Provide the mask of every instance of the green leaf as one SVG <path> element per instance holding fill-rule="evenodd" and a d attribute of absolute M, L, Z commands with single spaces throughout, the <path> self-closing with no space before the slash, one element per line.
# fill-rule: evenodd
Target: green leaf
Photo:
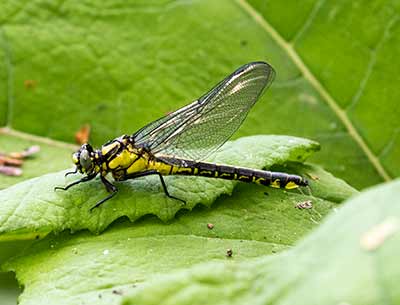
<path fill-rule="evenodd" d="M 400 50 L 399 21 L 400 4 L 396 1 L 361 1 L 358 6 L 349 1 L 308 1 L 286 3 L 278 0 L 267 1 L 257 0 L 248 0 L 249 5 L 244 1 L 238 1 L 277 42 L 300 70 L 304 77 L 319 93 L 346 128 L 351 137 L 361 148 L 382 177 L 388 180 L 390 176 L 400 176 L 400 130 L 398 126 L 398 119 L 400 112 L 397 106 L 399 95 L 397 88 L 398 81 L 396 76 L 400 68 L 400 64 L 396 59 Z M 337 133 L 330 136 L 342 136 Z M 342 165 L 347 167 L 346 161 Z M 332 139 L 331 143 L 337 142 Z"/>
<path fill-rule="evenodd" d="M 51 231 L 59 232 L 66 229 L 73 231 L 88 229 L 93 232 L 101 232 L 113 221 L 122 216 L 127 216 L 132 222 L 145 214 L 153 214 L 165 221 L 172 219 L 179 209 L 191 209 L 199 203 L 209 206 L 220 196 L 224 194 L 231 194 L 236 182 L 218 179 L 213 179 L 197 177 L 180 177 L 176 176 L 166 177 L 166 183 L 170 193 L 174 196 L 186 200 L 185 207 L 179 201 L 166 197 L 160 185 L 159 178 L 155 176 L 132 180 L 116 184 L 120 191 L 114 198 L 92 212 L 89 211 L 98 201 L 108 195 L 99 179 L 76 186 L 67 191 L 54 191 L 54 187 L 79 179 L 80 175 L 64 179 L 64 171 L 32 179 L 13 186 L 0 192 L 0 199 L 3 203 L 0 207 L 0 240 L 29 239 L 39 238 Z M 289 161 L 303 161 L 314 151 L 319 149 L 319 145 L 315 142 L 299 138 L 280 136 L 253 136 L 230 142 L 223 146 L 212 161 L 219 163 L 237 165 L 253 168 L 269 167 L 275 164 L 283 164 Z"/>
<path fill-rule="evenodd" d="M 400 269 L 397 256 L 393 254 L 400 252 L 400 180 L 395 181 L 369 190 L 350 200 L 335 214 L 330 217 L 313 233 L 292 249 L 275 256 L 265 256 L 243 262 L 234 255 L 231 259 L 224 262 L 202 264 L 198 266 L 161 277 L 157 275 L 142 287 L 130 290 L 133 294 L 121 304 L 159 304 L 161 299 L 163 304 L 259 304 L 360 304 L 366 305 L 381 304 L 396 304 L 400 302 L 400 294 L 398 288 L 398 280 L 400 276 Z M 242 253 L 243 249 L 239 247 L 232 252 Z"/>
<path fill-rule="evenodd" d="M 297 165 L 297 168 L 314 175 L 319 174 L 319 179 L 312 184 L 312 188 L 314 197 L 297 192 L 289 192 L 242 183 L 237 185 L 232 196 L 220 196 L 210 209 L 202 204 L 189 212 L 183 210 L 167 223 L 162 222 L 156 217 L 145 217 L 134 223 L 121 219 L 102 234 L 95 236 L 87 232 L 79 232 L 72 235 L 67 232 L 56 235 L 49 235 L 45 239 L 35 242 L 3 265 L 3 270 L 12 270 L 16 272 L 19 283 L 24 286 L 24 291 L 19 300 L 21 305 L 49 303 L 54 304 L 78 304 L 82 303 L 111 305 L 119 303 L 123 295 L 146 284 L 149 279 L 178 271 L 202 262 L 230 260 L 226 255 L 227 249 L 234 249 L 234 261 L 245 261 L 249 259 L 285 250 L 321 222 L 322 217 L 337 207 L 337 203 L 315 195 L 323 185 L 330 185 L 329 198 L 347 197 L 356 192 L 341 181 L 314 167 Z M 310 199 L 313 203 L 314 209 L 300 210 L 295 208 L 296 204 Z M 213 229 L 209 229 L 207 224 L 214 224 Z"/>
<path fill-rule="evenodd" d="M 19 290 L 14 276 L 14 275 L 10 273 L 0 273 L 0 303 L 3 305 L 12 305 L 16 304 L 15 300 L 17 295 L 20 293 L 20 288 Z"/>
<path fill-rule="evenodd" d="M 378 183 L 388 176 L 385 172 L 398 176 L 400 144 L 398 134 L 397 79 L 398 29 L 395 17 L 398 7 L 389 1 L 378 2 L 375 9 L 371 9 L 368 0 L 355 7 L 345 1 L 335 3 L 316 1 L 291 2 L 250 0 L 251 7 L 245 0 L 197 1 L 171 3 L 167 1 L 131 1 L 113 0 L 101 5 L 96 1 L 47 2 L 42 0 L 28 1 L 7 1 L 0 4 L 0 21 L 3 26 L 0 32 L 0 125 L 7 125 L 20 131 L 69 142 L 82 124 L 89 123 L 92 127 L 92 141 L 98 145 L 123 133 L 130 134 L 147 123 L 197 98 L 240 65 L 255 60 L 267 60 L 277 69 L 277 79 L 267 94 L 260 100 L 236 136 L 259 134 L 288 134 L 314 139 L 322 144 L 323 150 L 312 159 L 358 188 Z M 333 102 L 327 98 L 325 92 L 332 97 Z"/>
<path fill-rule="evenodd" d="M 42 153 L 24 164 L 24 175 L 19 178 L 0 176 L 0 189 L 16 182 L 66 168 L 70 158 L 70 148 L 54 140 L 72 142 L 76 131 L 86 122 L 92 126 L 91 142 L 98 145 L 123 133 L 130 134 L 147 123 L 197 98 L 240 65 L 255 60 L 267 60 L 277 71 L 277 78 L 265 96 L 256 105 L 235 137 L 258 134 L 288 134 L 316 140 L 322 144 L 322 150 L 311 159 L 359 189 L 400 175 L 400 148 L 397 99 L 399 36 L 398 16 L 399 6 L 396 1 L 360 1 L 355 5 L 348 1 L 294 1 L 226 0 L 216 1 L 112 0 L 101 4 L 97 1 L 33 1 L 5 1 L 0 3 L 0 125 L 12 128 L 0 130 L 0 151 L 15 151 L 34 143 L 41 143 Z M 51 226 L 25 228 L 2 235 L 4 239 L 31 238 L 34 228 L 42 235 L 53 229 L 57 219 L 50 218 Z M 332 194 L 326 179 L 321 179 L 313 192 L 320 192 L 319 196 L 336 202 L 342 196 L 339 185 Z M 61 221 L 71 224 L 80 221 L 70 219 L 77 215 L 61 210 Z M 307 173 L 321 170 L 294 166 L 298 171 Z M 167 218 L 175 211 L 165 209 L 161 213 Z M 13 218 L 10 228 L 25 221 Z M 96 219 L 87 220 L 97 232 Z M 104 190 L 96 184 L 92 186 L 100 192 Z M 82 210 L 74 206 L 70 211 Z M 37 220 L 41 216 L 32 211 Z M 79 207 L 89 206 L 87 201 Z"/>

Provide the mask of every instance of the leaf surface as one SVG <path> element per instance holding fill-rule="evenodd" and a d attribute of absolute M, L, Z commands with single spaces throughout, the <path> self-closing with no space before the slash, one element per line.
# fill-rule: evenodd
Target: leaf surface
<path fill-rule="evenodd" d="M 400 302 L 400 294 L 398 288 L 398 280 L 400 276 L 400 268 L 395 253 L 400 252 L 400 180 L 370 189 L 348 201 L 338 212 L 331 216 L 313 233 L 295 247 L 275 256 L 265 256 L 243 262 L 235 257 L 224 262 L 215 262 L 203 264 L 178 272 L 160 277 L 155 276 L 153 280 L 135 290 L 131 288 L 132 295 L 121 304 L 158 304 L 160 299 L 165 304 L 250 304 L 256 300 L 261 304 L 358 304 L 396 304 Z"/>
<path fill-rule="evenodd" d="M 286 249 L 320 223 L 325 215 L 336 208 L 341 201 L 357 192 L 342 181 L 325 172 L 321 169 L 310 165 L 290 164 L 290 168 L 302 174 L 309 174 L 320 179 L 312 182 L 313 196 L 296 192 L 287 192 L 251 184 L 238 184 L 231 197 L 222 196 L 218 198 L 211 209 L 203 205 L 195 207 L 192 211 L 181 210 L 169 223 L 161 222 L 157 217 L 145 217 L 133 223 L 120 219 L 112 224 L 108 230 L 97 236 L 87 232 L 51 234 L 42 240 L 37 241 L 3 264 L 3 270 L 16 272 L 19 283 L 26 288 L 20 298 L 20 305 L 43 303 L 45 300 L 54 304 L 72 304 L 84 302 L 92 304 L 119 304 L 123 296 L 141 287 L 154 277 L 158 277 L 188 268 L 198 263 L 231 260 L 227 256 L 227 249 L 233 249 L 234 261 L 243 262 L 251 258 L 272 254 Z M 295 205 L 310 199 L 314 205 L 312 209 L 296 209 Z M 201 188 L 201 184 L 196 184 L 197 189 Z"/>

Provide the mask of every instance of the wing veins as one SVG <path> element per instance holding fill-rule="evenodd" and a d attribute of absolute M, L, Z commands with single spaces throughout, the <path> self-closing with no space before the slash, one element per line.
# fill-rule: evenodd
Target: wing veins
<path fill-rule="evenodd" d="M 273 68 L 264 62 L 254 62 L 241 67 L 223 80 L 202 97 L 188 105 L 174 112 L 147 125 L 134 134 L 135 142 L 146 145 L 157 156 L 167 155 L 183 158 L 202 159 L 220 147 L 240 126 L 246 117 L 249 111 L 272 81 L 275 74 Z"/>

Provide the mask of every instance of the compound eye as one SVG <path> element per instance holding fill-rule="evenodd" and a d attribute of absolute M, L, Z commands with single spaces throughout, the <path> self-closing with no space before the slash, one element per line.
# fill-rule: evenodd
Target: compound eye
<path fill-rule="evenodd" d="M 72 155 L 72 160 L 75 165 L 77 165 L 79 162 L 79 153 L 77 152 Z"/>
<path fill-rule="evenodd" d="M 90 159 L 90 155 L 88 151 L 87 150 L 83 150 L 80 154 L 79 162 L 80 162 L 81 167 L 85 169 L 87 173 L 91 168 L 92 166 L 92 160 Z"/>

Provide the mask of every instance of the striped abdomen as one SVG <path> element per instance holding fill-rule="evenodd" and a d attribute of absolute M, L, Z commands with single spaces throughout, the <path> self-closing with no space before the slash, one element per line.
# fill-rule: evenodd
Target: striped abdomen
<path fill-rule="evenodd" d="M 307 186 L 309 182 L 300 176 L 279 172 L 274 172 L 238 167 L 201 162 L 196 162 L 188 160 L 182 160 L 180 161 L 183 166 L 172 166 L 168 174 L 177 175 L 190 175 L 224 179 L 231 180 L 236 180 L 244 182 L 260 184 L 277 188 L 281 188 L 292 189 L 301 186 Z M 171 163 L 176 163 L 173 159 Z"/>

